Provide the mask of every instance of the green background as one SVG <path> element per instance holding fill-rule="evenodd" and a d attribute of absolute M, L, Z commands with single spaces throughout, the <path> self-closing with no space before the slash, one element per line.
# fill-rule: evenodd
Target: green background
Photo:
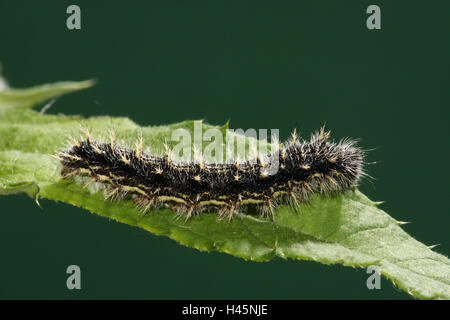
<path fill-rule="evenodd" d="M 202 118 L 213 124 L 222 124 L 231 118 L 230 128 L 279 128 L 284 139 L 295 126 L 305 136 L 326 122 L 336 139 L 349 136 L 361 139 L 360 146 L 370 150 L 368 161 L 378 161 L 367 169 L 376 180 L 362 182 L 361 190 L 372 199 L 386 201 L 382 208 L 398 220 L 413 222 L 403 228 L 424 244 L 442 244 L 435 250 L 448 256 L 450 251 L 448 195 L 449 164 L 450 41 L 450 4 L 446 1 L 251 1 L 89 1 L 34 1 L 0 0 L 0 54 L 5 76 L 15 88 L 62 80 L 99 79 L 95 88 L 60 98 L 48 112 L 69 114 L 127 116 L 141 125 L 157 125 Z M 221 253 L 206 253 L 179 245 L 175 241 L 100 217 L 69 205 L 42 200 L 42 210 L 26 195 L 0 197 L 0 298 L 140 298 L 163 299 L 298 299 L 311 298 L 344 299 L 409 298 L 384 278 L 381 290 L 367 290 L 365 270 L 278 258 L 266 263 L 246 261 Z M 67 291 L 65 269 L 72 263 L 82 268 L 82 290 Z M 69 4 L 79 4 L 82 15 L 82 30 L 71 31 L 66 28 L 66 9 Z M 372 3 L 381 6 L 382 30 L 367 30 L 365 9 Z"/>

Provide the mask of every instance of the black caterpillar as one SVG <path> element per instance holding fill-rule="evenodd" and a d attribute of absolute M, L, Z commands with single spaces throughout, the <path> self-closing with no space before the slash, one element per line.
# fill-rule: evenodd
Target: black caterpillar
<path fill-rule="evenodd" d="M 92 177 L 92 181 L 98 181 L 108 185 L 105 197 L 113 199 L 120 199 L 127 195 L 131 195 L 134 201 L 144 211 L 164 205 L 181 214 L 185 214 L 187 218 L 208 209 L 216 208 L 220 218 L 227 216 L 231 218 L 236 211 L 242 211 L 250 205 L 256 205 L 263 214 L 273 216 L 275 206 L 281 203 L 287 203 L 294 206 L 306 200 L 314 193 L 327 194 L 344 191 L 355 185 L 364 173 L 362 167 L 364 159 L 364 152 L 356 146 L 354 140 L 342 140 L 338 143 L 329 142 L 330 132 L 323 129 L 312 135 L 309 141 L 299 140 L 294 132 L 292 139 L 277 150 L 266 156 L 257 158 L 252 161 L 225 163 L 179 162 L 172 161 L 169 150 L 164 156 L 149 155 L 142 152 L 142 138 L 136 145 L 135 150 L 117 145 L 113 139 L 108 143 L 94 141 L 87 132 L 86 139 L 81 141 L 73 140 L 69 149 L 56 155 L 63 165 L 61 174 L 65 179 L 75 175 Z M 276 174 L 269 174 L 267 169 L 274 161 L 278 161 L 279 165 Z"/>

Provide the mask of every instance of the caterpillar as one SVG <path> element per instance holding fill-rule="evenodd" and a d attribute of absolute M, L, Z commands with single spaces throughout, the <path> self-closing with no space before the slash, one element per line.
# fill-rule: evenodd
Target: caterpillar
<path fill-rule="evenodd" d="M 226 163 L 204 163 L 203 161 L 179 162 L 173 160 L 168 149 L 163 156 L 144 154 L 142 136 L 138 141 L 135 149 L 118 145 L 113 137 L 109 143 L 94 141 L 88 131 L 84 140 L 73 139 L 68 149 L 54 155 L 62 164 L 61 176 L 66 179 L 76 176 L 86 176 L 96 181 L 106 184 L 106 199 L 121 199 L 129 195 L 144 213 L 153 208 L 168 207 L 180 215 L 185 215 L 187 219 L 206 210 L 214 210 L 220 218 L 228 217 L 230 220 L 236 212 L 245 213 L 248 206 L 256 206 L 262 215 L 274 218 L 274 207 L 285 203 L 295 206 L 309 199 L 311 195 L 318 193 L 326 195 L 347 190 L 358 183 L 359 179 L 365 174 L 363 169 L 364 151 L 356 146 L 355 140 L 345 139 L 336 143 L 330 140 L 330 132 L 322 128 L 312 135 L 309 141 L 299 139 L 294 131 L 292 138 L 267 155 L 257 156 L 253 160 L 237 161 Z M 269 174 L 267 169 L 272 165 L 274 161 L 278 161 L 278 170 L 273 174 Z"/>

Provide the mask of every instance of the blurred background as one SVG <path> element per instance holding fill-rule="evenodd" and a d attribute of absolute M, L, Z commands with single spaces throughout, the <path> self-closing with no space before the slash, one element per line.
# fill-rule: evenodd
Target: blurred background
<path fill-rule="evenodd" d="M 450 72 L 450 3 L 443 1 L 312 1 L 194 1 L 44 1 L 0 0 L 0 58 L 5 76 L 13 87 L 25 87 L 62 80 L 81 80 L 97 78 L 96 87 L 60 98 L 48 112 L 68 114 L 126 116 L 141 125 L 160 125 L 191 119 L 204 119 L 211 124 L 223 124 L 231 118 L 230 128 L 278 128 L 284 140 L 295 127 L 306 137 L 326 122 L 336 140 L 348 136 L 360 139 L 360 146 L 370 150 L 368 161 L 378 161 L 367 169 L 376 180 L 362 183 L 360 189 L 373 200 L 386 201 L 381 207 L 397 220 L 412 222 L 403 228 L 418 240 L 428 245 L 442 244 L 434 250 L 448 256 L 450 252 L 448 191 Z M 221 253 L 205 253 L 180 245 L 173 240 L 103 218 L 65 204 L 42 200 L 42 210 L 26 195 L 0 196 L 0 298 L 50 298 L 235 299 L 406 299 L 410 298 L 383 278 L 380 290 L 367 290 L 365 270 L 277 258 L 265 263 L 250 262 Z M 71 264 L 80 265 L 82 272 L 82 290 L 69 291 L 66 287 L 66 267 Z M 381 7 L 381 30 L 368 30 L 366 9 L 372 3 Z M 81 30 L 68 30 L 66 7 L 76 3 L 81 9 Z"/>

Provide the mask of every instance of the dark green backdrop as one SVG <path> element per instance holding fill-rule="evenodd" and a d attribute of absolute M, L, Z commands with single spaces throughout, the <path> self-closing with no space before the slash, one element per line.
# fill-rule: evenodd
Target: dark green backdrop
<path fill-rule="evenodd" d="M 306 136 L 325 122 L 337 138 L 348 136 L 360 138 L 363 148 L 378 148 L 370 153 L 369 161 L 379 161 L 368 169 L 376 181 L 362 183 L 361 190 L 374 200 L 385 200 L 383 208 L 396 219 L 413 222 L 405 227 L 406 231 L 425 244 L 442 244 L 435 250 L 447 255 L 450 251 L 448 195 L 450 175 L 448 167 L 449 157 L 450 11 L 449 1 L 304 1 L 146 1 L 34 1 L 0 0 L 0 58 L 4 67 L 4 74 L 14 87 L 24 87 L 60 80 L 82 80 L 95 77 L 100 81 L 94 88 L 61 98 L 49 111 L 69 114 L 126 116 L 142 125 L 155 125 L 202 118 L 213 124 L 222 124 L 231 117 L 231 128 L 279 128 L 284 139 L 295 126 Z M 339 298 L 409 298 L 384 278 L 381 290 L 368 291 L 365 270 L 278 258 L 266 263 L 249 262 L 221 253 L 206 253 L 182 246 L 169 238 L 155 236 L 140 229 L 117 223 L 65 204 L 42 200 L 42 210 L 26 195 L 0 197 L 0 298 L 223 298 L 268 299 Z M 67 6 L 74 3 L 82 8 L 82 31 L 70 31 L 65 27 Z M 77 263 L 82 269 L 82 291 L 66 290 L 66 266 Z M 371 31 L 366 28 L 366 9 L 369 4 L 379 4 L 382 14 L 382 30 Z"/>

